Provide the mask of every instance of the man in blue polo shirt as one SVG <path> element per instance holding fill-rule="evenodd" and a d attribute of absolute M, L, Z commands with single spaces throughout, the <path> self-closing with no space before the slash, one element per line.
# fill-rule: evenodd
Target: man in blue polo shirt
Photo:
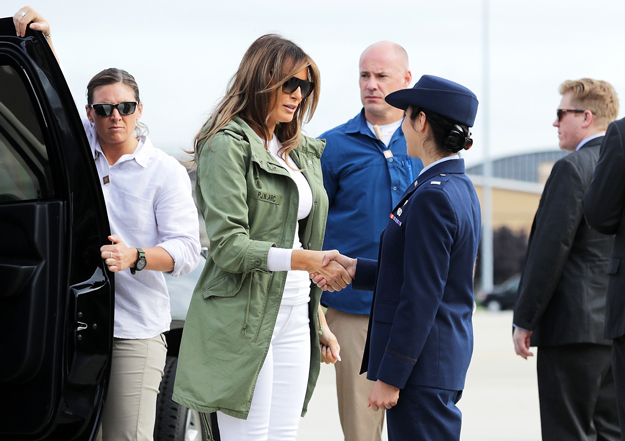
<path fill-rule="evenodd" d="M 401 128 L 404 112 L 387 104 L 384 96 L 397 90 L 408 88 L 412 79 L 406 51 L 399 45 L 389 42 L 378 42 L 368 47 L 360 57 L 360 89 L 363 108 L 357 116 L 346 123 L 328 131 L 320 136 L 328 142 L 321 160 L 325 185 L 330 202 L 324 249 L 338 249 L 342 254 L 376 259 L 378 255 L 379 237 L 387 222 L 392 209 L 399 201 L 404 191 L 416 178 L 423 167 L 421 161 L 407 156 L 405 137 Z M 336 364 L 337 391 L 341 423 L 346 441 L 380 441 L 385 413 L 372 411 L 365 406 L 374 383 L 359 375 L 365 343 L 373 292 L 353 290 L 350 286 L 340 292 L 323 294 L 322 303 L 328 307 L 326 318 L 341 345 L 342 361 Z"/>

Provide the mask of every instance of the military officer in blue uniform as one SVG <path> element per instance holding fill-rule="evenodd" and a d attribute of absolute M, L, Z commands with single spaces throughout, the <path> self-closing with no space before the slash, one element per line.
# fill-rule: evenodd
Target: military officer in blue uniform
<path fill-rule="evenodd" d="M 460 440 L 461 412 L 455 405 L 461 397 L 473 347 L 472 313 L 473 305 L 473 270 L 480 237 L 481 222 L 479 202 L 472 183 L 465 174 L 464 160 L 457 153 L 472 146 L 469 128 L 473 126 L 478 106 L 476 95 L 461 85 L 439 77 L 424 75 L 413 87 L 389 94 L 385 99 L 388 103 L 407 112 L 402 127 L 407 143 L 408 154 L 423 161 L 424 169 L 394 208 L 381 238 L 379 260 L 338 258 L 354 278 L 354 288 L 368 290 L 375 288 L 367 344 L 363 361 L 363 372 L 367 371 L 367 378 L 376 382 L 370 395 L 368 405 L 374 410 L 383 409 L 387 411 L 389 440 L 430 440 L 435 441 Z"/>

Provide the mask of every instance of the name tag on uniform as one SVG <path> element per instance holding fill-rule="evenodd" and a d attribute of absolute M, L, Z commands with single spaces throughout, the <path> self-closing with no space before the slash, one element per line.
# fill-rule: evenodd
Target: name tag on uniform
<path fill-rule="evenodd" d="M 258 200 L 278 205 L 281 204 L 282 196 L 283 195 L 275 195 L 260 191 L 258 191 L 256 197 Z"/>

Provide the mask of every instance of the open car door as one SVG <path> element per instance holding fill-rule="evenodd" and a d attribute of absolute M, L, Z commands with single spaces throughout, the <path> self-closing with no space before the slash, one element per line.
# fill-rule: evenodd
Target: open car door
<path fill-rule="evenodd" d="M 43 35 L 29 30 L 25 38 L 16 37 L 12 18 L 0 19 L 0 440 L 89 440 L 95 438 L 107 389 L 112 345 L 114 298 L 113 278 L 100 256 L 99 248 L 106 243 L 110 231 L 106 209 L 92 155 L 76 107 L 61 71 Z"/>

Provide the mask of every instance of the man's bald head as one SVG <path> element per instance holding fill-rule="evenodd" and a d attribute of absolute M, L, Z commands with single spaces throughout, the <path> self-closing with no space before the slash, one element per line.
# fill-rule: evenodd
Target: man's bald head
<path fill-rule="evenodd" d="M 404 48 L 394 42 L 382 41 L 367 47 L 360 57 L 360 80 L 361 100 L 365 109 L 365 117 L 371 124 L 384 125 L 399 121 L 403 116 L 403 111 L 387 104 L 384 100 L 385 96 L 397 90 L 404 89 L 408 87 L 412 79 L 408 66 L 408 55 Z"/>
<path fill-rule="evenodd" d="M 362 52 L 360 59 L 360 63 L 368 53 L 377 54 L 385 54 L 391 58 L 395 57 L 395 59 L 393 64 L 406 71 L 409 70 L 409 61 L 407 52 L 401 45 L 388 41 L 380 41 L 369 46 Z"/>

